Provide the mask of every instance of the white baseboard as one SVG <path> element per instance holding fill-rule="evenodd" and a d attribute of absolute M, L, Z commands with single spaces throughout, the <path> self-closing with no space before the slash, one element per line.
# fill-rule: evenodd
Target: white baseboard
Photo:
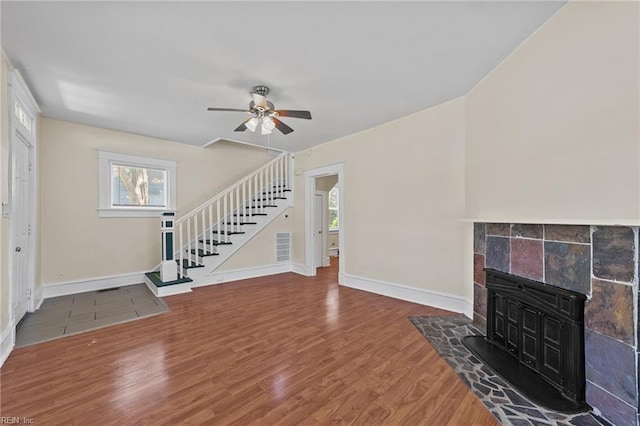
<path fill-rule="evenodd" d="M 436 291 L 402 285 L 348 274 L 344 274 L 344 280 L 341 284 L 345 286 L 415 303 L 447 310 L 463 314 L 471 319 L 473 314 L 473 305 L 471 301 L 459 296 Z"/>
<path fill-rule="evenodd" d="M 332 257 L 338 256 L 339 252 L 339 248 L 335 247 L 331 247 L 333 248 L 329 248 L 329 256 Z"/>
<path fill-rule="evenodd" d="M 198 287 L 226 283 L 246 279 L 278 274 L 292 271 L 291 263 L 290 262 L 246 268 L 222 271 L 217 271 L 211 274 L 202 277 L 192 283 L 193 288 Z"/>
<path fill-rule="evenodd" d="M 292 262 L 291 265 L 291 271 L 298 274 L 306 276 L 308 276 L 306 265 Z"/>
<path fill-rule="evenodd" d="M 44 299 L 72 294 L 106 289 L 121 286 L 136 284 L 145 282 L 144 277 L 145 272 L 136 272 L 134 273 L 122 274 L 110 276 L 91 278 L 87 279 L 61 282 L 45 284 L 42 287 L 42 294 Z"/>
<path fill-rule="evenodd" d="M 38 310 L 41 306 L 44 300 L 43 291 L 43 290 L 42 286 L 38 286 L 35 291 L 35 297 L 33 301 L 33 310 L 34 312 Z"/>
<path fill-rule="evenodd" d="M 2 366 L 9 356 L 15 345 L 15 324 L 12 320 L 0 334 L 0 367 Z"/>
<path fill-rule="evenodd" d="M 327 267 L 330 266 L 330 257 L 328 256 L 324 256 L 322 260 L 323 267 Z"/>

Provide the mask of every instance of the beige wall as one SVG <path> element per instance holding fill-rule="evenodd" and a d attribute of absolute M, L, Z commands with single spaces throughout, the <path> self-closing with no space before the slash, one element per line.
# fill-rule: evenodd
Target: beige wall
<path fill-rule="evenodd" d="M 9 116 L 8 105 L 8 82 L 10 66 L 9 62 L 3 50 L 0 59 L 0 152 L 0 199 L 2 203 L 9 203 L 9 124 L 8 120 Z M 8 325 L 10 320 L 10 314 L 9 295 L 10 285 L 8 275 L 8 257 L 9 233 L 8 220 L 0 215 L 0 278 L 1 282 L 0 295 L 0 332 L 4 331 Z"/>
<path fill-rule="evenodd" d="M 265 150 L 238 144 L 220 143 L 204 148 L 45 118 L 41 120 L 40 152 L 42 160 L 40 170 L 41 232 L 41 277 L 43 285 L 61 282 L 151 270 L 160 262 L 160 220 L 153 218 L 99 218 L 97 213 L 98 199 L 98 167 L 97 150 L 101 150 L 166 159 L 177 160 L 177 199 L 178 215 L 185 213 L 269 160 Z"/>
<path fill-rule="evenodd" d="M 466 204 L 467 217 L 485 221 L 565 223 L 637 223 L 640 219 L 639 138 L 639 2 L 571 2 L 560 10 L 467 95 Z"/>
<path fill-rule="evenodd" d="M 304 236 L 304 171 L 344 161 L 344 217 L 343 230 L 345 247 L 340 248 L 346 259 L 345 273 L 353 275 L 415 287 L 441 291 L 470 298 L 471 291 L 463 286 L 461 254 L 469 225 L 461 221 L 464 216 L 464 125 L 465 99 L 458 99 L 387 124 L 297 153 L 295 160 L 296 186 L 294 216 L 294 262 L 301 264 L 305 263 Z"/>

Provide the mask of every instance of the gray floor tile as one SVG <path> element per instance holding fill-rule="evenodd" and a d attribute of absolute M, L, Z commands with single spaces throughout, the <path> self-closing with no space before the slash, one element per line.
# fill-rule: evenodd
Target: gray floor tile
<path fill-rule="evenodd" d="M 28 326 L 20 328 L 20 332 L 16 336 L 16 347 L 21 347 L 35 343 L 42 342 L 56 338 L 62 337 L 65 331 L 65 325 L 59 325 L 57 326 Z"/>
<path fill-rule="evenodd" d="M 126 304 L 128 305 L 112 307 L 104 310 L 99 310 L 95 312 L 96 320 L 100 320 L 105 318 L 117 316 L 121 314 L 126 313 L 135 312 L 135 306 L 132 304 Z"/>
<path fill-rule="evenodd" d="M 132 298 L 134 304 L 144 303 L 146 302 L 153 301 L 155 300 L 155 296 L 149 295 L 133 295 Z"/>
<path fill-rule="evenodd" d="M 145 284 L 138 284 L 136 285 L 128 286 L 127 289 L 128 293 L 132 295 L 137 294 L 151 294 L 151 293 Z"/>
<path fill-rule="evenodd" d="M 129 296 L 129 298 L 125 299 L 116 300 L 96 305 L 94 308 L 95 311 L 110 309 L 110 308 L 122 306 L 132 306 L 133 304 L 132 300 Z"/>
<path fill-rule="evenodd" d="M 95 308 L 95 300 L 93 299 L 88 299 L 84 300 L 75 300 L 73 304 L 69 305 L 71 310 L 75 309 L 79 309 L 87 307 L 90 307 Z"/>
<path fill-rule="evenodd" d="M 125 299 L 130 299 L 131 295 L 127 292 L 119 292 L 117 293 L 111 292 L 107 293 L 101 293 L 96 295 L 95 300 L 97 306 L 102 304 Z"/>
<path fill-rule="evenodd" d="M 96 319 L 95 316 L 95 312 L 90 312 L 88 313 L 79 315 L 68 318 L 65 322 L 67 326 L 86 322 L 93 321 Z"/>
<path fill-rule="evenodd" d="M 95 312 L 97 308 L 95 305 L 85 305 L 81 306 L 72 308 L 70 315 L 70 317 L 72 316 L 76 316 L 88 313 L 89 312 Z"/>
<path fill-rule="evenodd" d="M 16 342 L 18 346 L 23 346 L 98 328 L 136 319 L 140 316 L 154 315 L 168 311 L 166 304 L 162 300 L 155 297 L 148 289 L 145 284 L 137 284 L 106 292 L 93 291 L 74 295 L 62 296 L 46 300 L 37 312 L 28 314 L 17 330 Z"/>
<path fill-rule="evenodd" d="M 62 308 L 66 306 L 71 306 L 73 303 L 73 297 L 66 296 L 59 300 L 53 301 L 49 299 L 45 300 L 41 306 L 39 310 L 46 311 L 53 310 L 57 310 Z"/>
<path fill-rule="evenodd" d="M 45 324 L 52 321 L 62 319 L 69 318 L 70 314 L 70 310 L 65 308 L 61 310 L 56 310 L 44 311 L 36 313 L 29 313 L 20 326 L 31 326 L 37 324 Z"/>
<path fill-rule="evenodd" d="M 136 311 L 139 317 L 141 317 L 153 315 L 161 313 L 166 311 L 166 309 L 165 308 L 154 304 L 155 305 L 147 304 L 142 304 L 138 305 L 134 305 L 136 306 Z"/>
<path fill-rule="evenodd" d="M 66 327 L 65 335 L 75 334 L 81 332 L 91 330 L 105 326 L 110 325 L 117 323 L 126 321 L 137 318 L 136 311 L 132 312 L 128 312 L 102 319 L 78 324 L 70 325 Z"/>

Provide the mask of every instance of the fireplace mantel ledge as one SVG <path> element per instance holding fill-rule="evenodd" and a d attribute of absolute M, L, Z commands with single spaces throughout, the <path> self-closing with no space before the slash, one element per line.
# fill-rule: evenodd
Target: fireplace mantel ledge
<path fill-rule="evenodd" d="M 467 223 L 502 223 L 531 224 L 576 225 L 613 226 L 640 226 L 640 220 L 610 220 L 596 219 L 588 220 L 582 219 L 578 220 L 558 219 L 506 219 L 502 218 L 498 219 L 490 218 L 464 218 L 459 220 L 460 222 Z"/>

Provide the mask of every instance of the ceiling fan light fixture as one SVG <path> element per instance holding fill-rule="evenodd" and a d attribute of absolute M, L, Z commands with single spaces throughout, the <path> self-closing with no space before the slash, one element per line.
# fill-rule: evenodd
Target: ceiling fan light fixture
<path fill-rule="evenodd" d="M 270 118 L 264 118 L 262 123 L 261 130 L 261 134 L 264 135 L 271 134 L 272 130 L 275 126 L 271 120 Z"/>
<path fill-rule="evenodd" d="M 258 122 L 258 120 L 254 117 L 253 116 L 250 120 L 245 123 L 246 128 L 253 132 L 255 132 Z"/>
<path fill-rule="evenodd" d="M 263 117 L 262 127 L 263 131 L 268 131 L 269 133 L 275 128 L 275 124 L 273 120 L 269 117 L 265 117 L 264 119 Z"/>

